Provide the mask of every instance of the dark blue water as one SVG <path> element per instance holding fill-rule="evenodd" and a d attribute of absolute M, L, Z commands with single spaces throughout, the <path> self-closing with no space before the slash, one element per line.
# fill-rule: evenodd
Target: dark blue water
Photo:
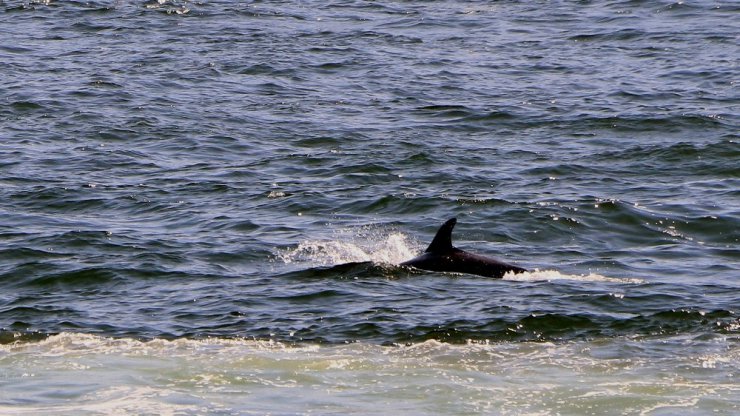
<path fill-rule="evenodd" d="M 737 339 L 740 298 L 740 95 L 738 91 L 738 4 L 734 2 L 280 2 L 178 1 L 148 2 L 0 1 L 0 342 L 41 339 L 63 331 L 140 339 L 226 337 L 305 342 L 390 344 L 425 341 L 566 341 L 661 335 Z M 517 279 L 500 280 L 408 270 L 394 265 L 423 250 L 443 221 L 455 215 L 460 220 L 453 236 L 458 246 L 539 271 Z M 348 261 L 372 261 L 343 267 Z"/>

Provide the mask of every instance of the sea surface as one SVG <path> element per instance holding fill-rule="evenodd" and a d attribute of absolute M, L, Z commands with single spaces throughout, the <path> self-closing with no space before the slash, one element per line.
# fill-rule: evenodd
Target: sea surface
<path fill-rule="evenodd" d="M 0 415 L 300 415 L 737 415 L 740 411 L 740 7 L 737 1 L 62 1 L 0 1 Z M 531 271 L 498 279 L 415 270 L 397 265 L 423 251 L 444 220 L 458 217 L 452 240 L 458 247 L 524 267 Z"/>

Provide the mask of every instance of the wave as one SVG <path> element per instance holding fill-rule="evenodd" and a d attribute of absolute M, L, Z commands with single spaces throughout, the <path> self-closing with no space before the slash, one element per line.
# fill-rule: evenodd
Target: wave
<path fill-rule="evenodd" d="M 737 387 L 733 377 L 739 370 L 740 345 L 731 340 L 684 337 L 624 338 L 597 341 L 517 343 L 468 342 L 456 345 L 432 340 L 401 345 L 384 346 L 362 343 L 334 345 L 293 345 L 279 342 L 215 338 L 141 341 L 129 338 L 116 339 L 88 334 L 61 333 L 39 341 L 0 345 L 1 367 L 6 382 L 0 407 L 2 414 L 115 413 L 216 414 L 293 414 L 302 412 L 383 414 L 390 413 L 417 414 L 419 409 L 437 414 L 514 414 L 579 413 L 583 411 L 608 414 L 615 408 L 646 414 L 663 407 L 693 409 L 702 412 L 718 411 L 729 414 L 737 407 Z M 616 392 L 628 391 L 633 400 L 628 406 Z"/>
<path fill-rule="evenodd" d="M 615 337 L 608 339 L 564 341 L 560 342 L 536 342 L 480 341 L 469 339 L 461 343 L 451 343 L 433 339 L 397 344 L 377 344 L 360 342 L 336 344 L 297 343 L 274 340 L 263 340 L 235 337 L 208 337 L 197 339 L 184 338 L 172 339 L 158 338 L 147 340 L 125 337 L 118 338 L 86 333 L 63 332 L 30 339 L 20 337 L 12 342 L 0 344 L 0 353 L 9 355 L 32 354 L 36 356 L 47 357 L 71 355 L 92 355 L 127 354 L 135 356 L 188 357 L 196 358 L 200 356 L 213 358 L 219 353 L 236 357 L 246 353 L 284 353 L 297 356 L 326 352 L 355 354 L 359 353 L 384 354 L 395 352 L 417 357 L 443 356 L 449 353 L 464 354 L 496 350 L 502 351 L 529 350 L 539 348 L 547 349 L 560 345 L 566 347 L 579 344 L 594 342 L 598 344 L 631 342 L 640 343 L 656 342 L 668 345 L 674 343 L 685 345 L 687 341 L 693 339 L 698 344 L 705 342 L 717 343 L 737 341 L 738 332 L 733 338 L 721 337 L 711 338 L 681 334 Z M 740 344 L 735 344 L 739 349 Z"/>

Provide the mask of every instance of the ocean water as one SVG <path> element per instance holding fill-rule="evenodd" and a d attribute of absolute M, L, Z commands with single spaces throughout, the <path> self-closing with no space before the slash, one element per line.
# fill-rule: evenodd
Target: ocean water
<path fill-rule="evenodd" d="M 290 415 L 301 414 L 506 415 L 607 414 L 664 415 L 738 414 L 740 410 L 740 82 L 740 6 L 737 2 L 355 1 L 332 2 L 134 1 L 0 1 L 0 414 L 157 414 Z M 455 245 L 528 268 L 530 272 L 498 279 L 414 270 L 397 265 L 423 251 L 442 222 L 456 216 Z"/>

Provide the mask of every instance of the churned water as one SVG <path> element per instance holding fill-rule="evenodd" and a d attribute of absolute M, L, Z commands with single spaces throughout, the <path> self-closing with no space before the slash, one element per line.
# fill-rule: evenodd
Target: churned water
<path fill-rule="evenodd" d="M 0 1 L 0 414 L 531 414 L 737 414 L 740 410 L 740 93 L 740 7 L 737 2 L 531 2 L 437 1 L 433 2 L 34 1 Z M 419 271 L 397 266 L 422 251 L 445 219 L 459 218 L 453 237 L 457 246 L 528 268 L 531 272 L 499 279 Z"/>

